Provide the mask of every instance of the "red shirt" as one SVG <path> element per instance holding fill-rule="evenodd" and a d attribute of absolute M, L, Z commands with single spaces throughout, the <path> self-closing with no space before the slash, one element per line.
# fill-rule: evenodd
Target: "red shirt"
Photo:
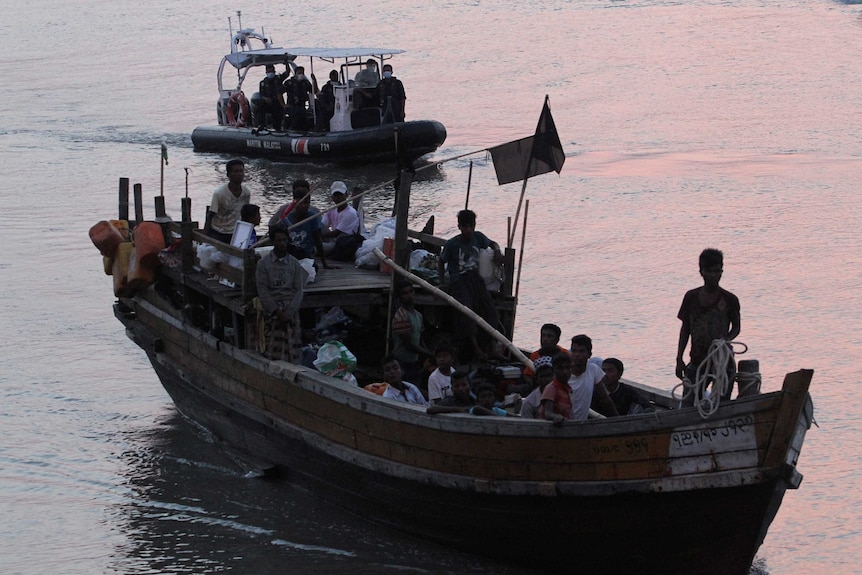
<path fill-rule="evenodd" d="M 539 414 L 540 418 L 545 418 L 545 400 L 553 400 L 553 412 L 559 414 L 566 419 L 571 419 L 572 401 L 571 396 L 572 392 L 567 382 L 559 382 L 555 377 L 552 382 L 545 387 L 541 397 L 541 401 Z"/>

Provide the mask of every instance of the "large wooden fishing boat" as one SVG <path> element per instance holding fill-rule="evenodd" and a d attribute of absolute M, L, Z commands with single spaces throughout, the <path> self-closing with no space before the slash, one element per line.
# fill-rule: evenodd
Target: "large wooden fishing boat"
<path fill-rule="evenodd" d="M 423 408 L 380 397 L 358 386 L 294 363 L 269 360 L 256 350 L 256 313 L 253 307 L 255 253 L 212 241 L 191 221 L 189 200 L 183 200 L 183 222 L 158 221 L 165 236 L 180 241 L 171 265 L 163 261 L 154 271 L 153 282 L 122 283 L 122 266 L 112 266 L 119 297 L 114 309 L 128 336 L 143 350 L 180 412 L 207 429 L 253 465 L 276 471 L 288 481 L 305 486 L 328 501 L 375 521 L 428 539 L 562 573 L 746 575 L 788 488 L 797 489 L 802 478 L 795 466 L 814 411 L 808 391 L 812 370 L 789 372 L 780 391 L 751 395 L 723 403 L 705 420 L 696 408 L 678 408 L 667 392 L 629 381 L 641 401 L 655 410 L 640 415 L 566 422 L 561 425 L 515 417 L 477 417 L 464 414 L 430 415 Z M 339 305 L 355 323 L 344 342 L 367 371 L 357 373 L 361 383 L 371 380 L 384 348 L 392 277 L 385 272 L 348 267 L 322 270 L 306 290 L 302 307 L 317 310 Z M 214 275 L 200 268 L 192 243 L 210 244 L 240 262 L 236 267 L 220 263 Z M 454 309 L 420 288 L 416 304 L 444 330 Z M 510 337 L 515 306 L 510 280 L 495 297 Z M 430 246 L 442 243 L 430 233 L 405 232 Z M 515 253 L 507 249 L 507 266 L 512 267 Z M 121 204 L 120 220 L 129 220 Z"/>
<path fill-rule="evenodd" d="M 231 51 L 222 58 L 217 75 L 219 97 L 216 106 L 217 124 L 200 126 L 194 129 L 191 137 L 196 151 L 225 153 L 235 155 L 265 157 L 276 161 L 357 164 L 395 161 L 397 156 L 393 131 L 396 127 L 402 135 L 407 157 L 413 160 L 437 150 L 446 139 L 446 129 L 441 123 L 433 120 L 388 121 L 385 106 L 379 106 L 374 86 L 364 88 L 354 83 L 353 77 L 369 59 L 377 63 L 380 68 L 401 50 L 375 47 L 323 48 L 296 47 L 284 48 L 273 45 L 270 38 L 249 28 L 243 29 L 240 22 L 240 30 L 231 32 Z M 294 71 L 301 63 L 313 77 L 315 73 L 326 75 L 332 68 L 338 72 L 339 82 L 333 87 L 334 109 L 326 112 L 317 109 L 317 100 L 313 97 L 309 100 L 303 129 L 274 129 L 266 125 L 264 114 L 259 105 L 256 80 L 251 91 L 244 87 L 249 72 L 261 72 L 268 65 L 281 65 Z M 320 114 L 332 113 L 328 121 L 322 122 Z"/>

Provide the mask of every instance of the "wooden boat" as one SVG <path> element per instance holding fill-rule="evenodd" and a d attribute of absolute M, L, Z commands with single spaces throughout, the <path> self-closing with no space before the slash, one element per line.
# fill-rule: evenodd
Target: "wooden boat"
<path fill-rule="evenodd" d="M 375 521 L 435 541 L 561 573 L 746 575 L 788 488 L 797 489 L 802 477 L 795 466 L 814 411 L 808 391 L 812 370 L 788 373 L 781 391 L 752 395 L 724 403 L 706 420 L 693 408 L 677 409 L 667 392 L 629 381 L 641 401 L 656 409 L 641 415 L 567 422 L 558 427 L 544 420 L 460 415 L 428 415 L 423 408 L 385 399 L 346 382 L 293 363 L 268 360 L 254 349 L 253 273 L 255 254 L 212 241 L 197 230 L 186 198 L 183 223 L 164 223 L 165 231 L 180 238 L 181 247 L 172 265 L 160 265 L 156 285 L 119 299 L 114 308 L 129 337 L 143 349 L 178 410 L 223 440 L 224 444 L 256 467 L 272 470 L 340 506 Z M 322 271 L 304 294 L 303 308 L 341 307 L 357 321 L 357 330 L 344 341 L 363 365 L 374 365 L 382 351 L 391 277 L 378 271 L 346 268 Z M 216 273 L 232 281 L 232 287 L 216 281 L 197 267 L 191 242 L 210 243 L 244 262 L 241 270 L 221 265 Z M 420 291 L 416 303 L 444 323 L 449 306 Z M 511 329 L 514 304 L 510 285 L 496 295 L 506 329 Z M 410 236 L 430 244 L 440 241 L 429 234 L 407 231 Z"/>
<path fill-rule="evenodd" d="M 240 30 L 231 33 L 231 52 L 223 57 L 217 73 L 219 97 L 216 108 L 217 125 L 198 126 L 191 135 L 195 151 L 228 153 L 233 155 L 266 157 L 273 160 L 292 162 L 348 163 L 394 162 L 397 156 L 393 131 L 397 128 L 401 133 L 411 162 L 438 149 L 446 139 L 446 130 L 440 122 L 429 120 L 416 120 L 386 123 L 384 110 L 364 91 L 365 98 L 360 97 L 361 88 L 354 85 L 353 78 L 369 58 L 375 60 L 379 66 L 404 50 L 370 47 L 342 48 L 285 48 L 274 46 L 269 38 L 251 28 L 243 29 L 240 21 Z M 334 87 L 335 109 L 327 130 L 275 131 L 265 127 L 257 104 L 259 97 L 256 92 L 245 93 L 243 86 L 247 76 L 251 70 L 262 71 L 266 65 L 282 65 L 295 69 L 300 62 L 312 74 L 325 75 L 332 69 L 338 69 L 340 84 Z M 307 126 L 315 125 L 316 104 L 313 97 L 307 111 Z M 228 70 L 237 72 L 233 80 Z M 256 90 L 258 77 L 252 83 Z"/>

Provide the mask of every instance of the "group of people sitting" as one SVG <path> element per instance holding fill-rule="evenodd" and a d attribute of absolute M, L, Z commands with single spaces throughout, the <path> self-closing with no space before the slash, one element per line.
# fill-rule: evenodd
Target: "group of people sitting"
<path fill-rule="evenodd" d="M 330 197 L 336 207 L 323 214 L 311 206 L 311 187 L 305 179 L 292 182 L 292 200 L 278 207 L 269 219 L 268 241 L 274 248 L 257 263 L 256 281 L 261 314 L 266 324 L 267 357 L 296 361 L 300 344 L 298 317 L 306 275 L 298 260 L 318 256 L 324 269 L 336 267 L 327 259 L 351 259 L 361 241 L 362 215 L 348 200 L 348 187 L 339 180 L 330 185 Z M 503 391 L 522 395 L 520 416 L 554 420 L 585 419 L 591 409 L 608 416 L 630 413 L 636 402 L 621 380 L 623 363 L 613 358 L 597 363 L 592 358 L 592 341 L 585 335 L 575 335 L 568 350 L 559 345 L 561 328 L 549 323 L 541 328 L 540 347 L 530 356 L 536 370 L 525 370 L 522 381 Z M 484 415 L 508 413 L 500 409 L 500 389 L 489 383 L 472 387 L 470 373 L 454 366 L 458 358 L 454 347 L 445 340 L 432 351 L 423 344 L 423 316 L 415 307 L 413 284 L 403 280 L 394 284 L 398 305 L 391 322 L 392 352 L 382 363 L 386 397 L 429 406 L 432 413 L 463 411 Z M 502 258 L 498 245 L 476 230 L 476 214 L 467 209 L 458 213 L 459 234 L 446 242 L 440 256 L 440 278 L 448 277 L 448 292 L 492 325 L 500 325 L 493 302 L 478 273 L 478 251 L 491 248 L 495 259 Z M 245 167 L 241 159 L 227 162 L 228 182 L 214 191 L 204 231 L 212 237 L 230 244 L 237 220 L 250 222 L 252 229 L 261 222 L 260 208 L 250 202 L 252 191 L 244 182 Z M 488 355 L 476 343 L 476 321 L 465 318 L 454 326 L 472 362 L 484 360 Z M 436 364 L 434 371 L 426 369 L 423 359 L 433 357 Z M 242 247 L 252 247 L 258 239 L 254 234 Z"/>
<path fill-rule="evenodd" d="M 335 88 L 343 85 L 338 70 L 330 70 L 329 79 L 320 89 L 314 74 L 306 78 L 304 66 L 296 66 L 292 77 L 288 65 L 283 73 L 277 74 L 274 64 L 266 65 L 266 75 L 259 83 L 258 98 L 253 98 L 256 114 L 256 127 L 280 131 L 284 128 L 296 131 L 312 130 L 322 132 L 330 131 L 330 121 L 334 114 L 336 101 Z M 373 59 L 368 59 L 364 68 L 358 73 L 353 81 L 353 109 L 376 107 L 380 109 L 382 123 L 403 122 L 406 97 L 402 82 L 395 77 L 390 63 L 383 66 L 383 78 L 377 73 L 377 62 Z"/>
<path fill-rule="evenodd" d="M 388 391 L 383 396 L 427 407 L 427 413 L 469 413 L 477 415 L 518 415 L 523 418 L 546 419 L 558 424 L 566 420 L 583 420 L 589 417 L 591 410 L 607 417 L 640 413 L 646 411 L 630 388 L 621 381 L 624 369 L 623 362 L 615 358 L 600 359 L 592 357 L 592 339 L 582 334 L 573 336 L 569 350 L 559 345 L 561 329 L 553 324 L 544 324 L 541 329 L 541 346 L 531 356 L 534 368 L 525 370 L 519 383 L 511 383 L 503 390 L 489 381 L 481 381 L 474 384 L 468 367 L 455 367 L 456 351 L 448 341 L 439 342 L 433 353 L 437 368 L 429 373 L 412 372 L 418 385 L 405 380 L 405 371 L 395 355 L 388 356 L 383 363 L 384 380 Z M 505 402 L 511 393 L 524 396 L 517 412 L 504 409 L 505 405 L 518 404 Z M 380 392 L 380 387 L 371 387 L 372 391 Z M 397 319 L 393 329 L 398 330 Z"/>

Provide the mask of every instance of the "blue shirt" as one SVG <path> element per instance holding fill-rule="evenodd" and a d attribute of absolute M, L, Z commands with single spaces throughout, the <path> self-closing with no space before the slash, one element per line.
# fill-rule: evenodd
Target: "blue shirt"
<path fill-rule="evenodd" d="M 315 254 L 315 235 L 321 230 L 322 226 L 321 220 L 318 216 L 295 228 L 289 230 L 291 244 L 301 249 L 306 253 L 307 257 L 313 258 Z M 292 210 L 283 221 L 290 226 L 301 220 L 298 218 L 296 210 Z M 317 209 L 312 207 L 302 219 L 306 219 L 319 213 Z"/>

